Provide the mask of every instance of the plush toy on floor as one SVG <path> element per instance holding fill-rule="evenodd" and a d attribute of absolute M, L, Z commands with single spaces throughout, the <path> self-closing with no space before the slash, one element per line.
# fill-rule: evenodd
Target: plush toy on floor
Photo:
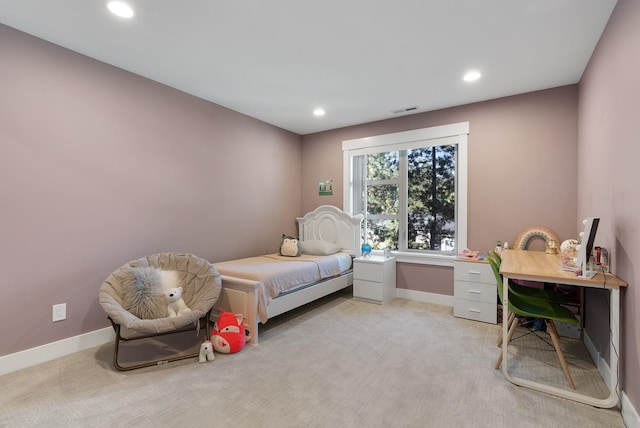
<path fill-rule="evenodd" d="M 179 316 L 183 314 L 191 312 L 191 308 L 188 308 L 186 304 L 182 298 L 182 292 L 184 288 L 180 287 L 168 289 L 165 294 L 168 302 L 168 311 L 169 317 L 174 317 Z"/>
<path fill-rule="evenodd" d="M 205 340 L 201 345 L 200 349 L 199 358 L 199 362 L 213 361 L 215 359 L 212 342 L 208 340 Z"/>
<path fill-rule="evenodd" d="M 211 336 L 214 350 L 221 353 L 233 353 L 238 352 L 244 348 L 245 342 L 245 331 L 242 314 L 235 314 L 222 310 L 214 326 Z"/>

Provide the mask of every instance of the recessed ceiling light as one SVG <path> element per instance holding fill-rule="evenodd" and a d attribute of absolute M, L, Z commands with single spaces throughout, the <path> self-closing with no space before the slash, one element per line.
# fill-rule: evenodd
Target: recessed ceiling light
<path fill-rule="evenodd" d="M 107 5 L 108 9 L 114 14 L 120 17 L 126 18 L 130 18 L 134 16 L 134 12 L 132 8 L 127 4 L 123 2 L 119 1 L 110 1 Z"/>
<path fill-rule="evenodd" d="M 481 73 L 477 71 L 470 71 L 464 75 L 463 80 L 469 82 L 477 80 L 481 77 Z"/>
<path fill-rule="evenodd" d="M 314 110 L 313 113 L 316 116 L 323 116 L 325 115 L 325 111 L 323 110 L 324 109 L 318 108 Z"/>

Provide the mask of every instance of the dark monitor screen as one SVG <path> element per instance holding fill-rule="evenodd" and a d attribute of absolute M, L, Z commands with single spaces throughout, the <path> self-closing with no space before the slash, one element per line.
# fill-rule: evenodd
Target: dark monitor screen
<path fill-rule="evenodd" d="M 581 247 L 579 252 L 578 261 L 578 267 L 583 270 L 583 272 L 587 270 L 588 262 L 593 250 L 595 239 L 596 234 L 599 223 L 599 218 L 590 218 L 585 221 L 585 229 L 581 241 Z"/>

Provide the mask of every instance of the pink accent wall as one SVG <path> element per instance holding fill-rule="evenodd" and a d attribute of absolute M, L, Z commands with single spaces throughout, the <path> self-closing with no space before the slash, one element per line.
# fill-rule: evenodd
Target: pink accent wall
<path fill-rule="evenodd" d="M 454 279 L 454 274 L 453 269 L 445 266 L 428 266 L 419 264 L 405 263 L 398 263 L 396 278 L 397 288 L 401 288 L 409 290 L 423 291 L 427 288 L 429 293 L 447 295 L 453 295 L 451 290 Z"/>
<path fill-rule="evenodd" d="M 513 242 L 520 231 L 528 226 L 541 225 L 549 227 L 563 240 L 577 237 L 575 218 L 577 195 L 577 85 L 569 86 L 371 123 L 303 136 L 303 157 L 302 210 L 307 211 L 325 202 L 342 206 L 343 200 L 342 170 L 343 164 L 342 141 L 351 139 L 468 121 L 470 128 L 468 143 L 468 244 L 469 248 L 485 252 L 495 246 L 496 240 Z M 410 268 L 399 265 L 398 270 L 405 273 L 397 278 L 397 287 L 440 294 L 453 295 L 453 275 L 442 276 L 437 268 L 425 265 Z M 318 196 L 318 180 L 334 179 L 334 196 Z M 438 281 L 424 281 L 424 277 L 436 277 Z"/>
<path fill-rule="evenodd" d="M 162 251 L 190 252 L 214 262 L 277 250 L 282 233 L 296 233 L 295 217 L 301 214 L 300 182 L 302 177 L 300 136 L 275 127 L 0 25 L 0 243 L 4 298 L 0 304 L 0 356 L 109 326 L 97 299 L 99 287 L 108 274 L 129 260 Z M 52 304 L 67 302 L 67 321 L 51 323 Z"/>
<path fill-rule="evenodd" d="M 638 164 L 640 149 L 637 126 L 640 115 L 640 55 L 640 3 L 636 0 L 619 0 L 580 83 L 579 118 L 578 216 L 576 222 L 587 216 L 601 216 L 596 243 L 611 250 L 613 272 L 630 285 L 622 293 L 622 330 L 620 355 L 621 367 L 621 387 L 636 410 L 640 409 L 640 318 L 638 314 L 640 295 L 637 288 L 640 277 L 638 262 L 640 258 L 640 178 Z M 602 291 L 587 293 L 587 328 L 594 343 L 606 358 L 609 354 L 609 335 L 607 319 L 607 306 Z"/>

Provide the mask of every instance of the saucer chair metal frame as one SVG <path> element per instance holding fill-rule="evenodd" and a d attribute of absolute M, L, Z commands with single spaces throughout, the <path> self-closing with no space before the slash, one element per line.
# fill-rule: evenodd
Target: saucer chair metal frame
<path fill-rule="evenodd" d="M 220 275 L 210 262 L 190 254 L 168 253 L 160 253 L 128 262 L 110 275 L 103 283 L 99 292 L 99 301 L 115 331 L 113 362 L 115 368 L 124 371 L 147 367 L 199 356 L 199 352 L 181 355 L 129 365 L 120 365 L 119 358 L 120 343 L 180 333 L 195 330 L 198 337 L 201 326 L 205 328 L 206 339 L 210 339 L 210 326 L 209 321 L 213 307 L 219 298 L 222 286 Z M 183 299 L 192 312 L 180 316 L 151 319 L 141 319 L 122 308 L 121 283 L 124 272 L 132 267 L 153 267 L 163 270 L 173 270 L 178 272 L 183 290 Z"/>

